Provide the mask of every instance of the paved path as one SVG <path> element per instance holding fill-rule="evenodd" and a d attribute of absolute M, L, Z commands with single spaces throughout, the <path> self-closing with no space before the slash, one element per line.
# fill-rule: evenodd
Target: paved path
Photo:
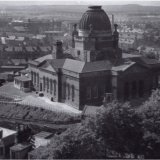
<path fill-rule="evenodd" d="M 63 103 L 53 102 L 51 102 L 48 98 L 42 97 L 40 97 L 33 92 L 26 93 L 14 87 L 13 82 L 9 82 L 0 87 L 0 94 L 2 95 L 6 95 L 6 97 L 13 98 L 22 99 L 22 101 L 18 103 L 31 106 L 38 107 L 39 107 L 53 111 L 62 112 L 72 113 L 77 114 L 81 114 L 81 111 L 77 110 L 70 106 Z"/>

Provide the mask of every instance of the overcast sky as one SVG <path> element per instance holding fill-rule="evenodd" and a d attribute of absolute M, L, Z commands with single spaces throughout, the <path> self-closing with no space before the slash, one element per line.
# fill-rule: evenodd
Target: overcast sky
<path fill-rule="evenodd" d="M 14 3 L 14 4 L 18 1 L 19 3 L 19 1 L 23 2 L 19 4 L 28 4 L 26 5 L 35 4 L 39 5 L 46 4 L 52 4 L 50 5 L 56 4 L 60 4 L 60 5 L 64 4 L 68 5 L 66 4 L 74 4 L 85 5 L 90 4 L 97 5 L 95 4 L 108 5 L 115 5 L 132 4 L 148 5 L 151 6 L 158 6 L 156 5 L 160 6 L 160 0 L 153 1 L 149 0 L 144 0 L 146 1 L 140 0 L 142 1 L 136 0 L 127 0 L 129 1 L 123 0 L 48 0 L 50 1 L 46 0 L 0 0 L 0 2 L 4 4 L 5 3 L 10 3 L 10 4 Z"/>

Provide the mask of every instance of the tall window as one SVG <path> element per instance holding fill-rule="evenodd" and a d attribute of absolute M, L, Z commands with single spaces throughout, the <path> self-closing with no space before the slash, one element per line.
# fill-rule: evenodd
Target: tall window
<path fill-rule="evenodd" d="M 37 84 L 39 87 L 39 73 L 37 73 Z"/>
<path fill-rule="evenodd" d="M 51 78 L 50 81 L 50 94 L 52 94 L 53 86 Z"/>
<path fill-rule="evenodd" d="M 45 77 L 43 77 L 43 91 L 45 91 Z"/>
<path fill-rule="evenodd" d="M 47 76 L 47 92 L 49 92 L 49 78 Z"/>
<path fill-rule="evenodd" d="M 143 97 L 144 95 L 144 82 L 145 81 L 141 80 L 139 82 L 139 97 Z"/>
<path fill-rule="evenodd" d="M 68 91 L 68 99 L 70 99 L 70 85 L 68 83 L 67 87 Z"/>
<path fill-rule="evenodd" d="M 100 96 L 104 98 L 105 94 L 105 86 L 100 86 L 99 91 Z"/>
<path fill-rule="evenodd" d="M 137 93 L 137 84 L 135 80 L 134 82 L 133 80 L 132 84 L 131 88 L 132 86 L 131 90 L 132 98 L 135 98 Z"/>
<path fill-rule="evenodd" d="M 36 84 L 36 73 L 34 73 L 34 84 Z"/>
<path fill-rule="evenodd" d="M 91 99 L 91 87 L 88 86 L 86 92 L 86 97 L 87 99 Z"/>
<path fill-rule="evenodd" d="M 72 86 L 72 101 L 74 101 L 75 93 L 75 88 L 73 84 Z"/>
<path fill-rule="evenodd" d="M 66 83 L 64 81 L 63 86 L 63 98 L 66 99 Z"/>
<path fill-rule="evenodd" d="M 97 86 L 94 86 L 93 89 L 93 94 L 94 98 L 98 98 L 98 90 Z"/>
<path fill-rule="evenodd" d="M 56 80 L 53 81 L 54 87 L 54 95 L 56 95 Z"/>
<path fill-rule="evenodd" d="M 33 71 L 31 71 L 31 79 L 33 83 Z"/>
<path fill-rule="evenodd" d="M 124 86 L 124 99 L 127 100 L 128 100 L 130 95 L 129 92 L 129 83 L 127 81 Z"/>
<path fill-rule="evenodd" d="M 78 56 L 80 56 L 80 50 L 78 50 L 77 53 Z"/>

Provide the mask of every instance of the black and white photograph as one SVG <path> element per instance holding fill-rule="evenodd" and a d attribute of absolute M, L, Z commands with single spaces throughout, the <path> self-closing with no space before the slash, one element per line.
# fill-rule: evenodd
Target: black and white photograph
<path fill-rule="evenodd" d="M 37 160 L 44 159 L 48 160 L 57 159 L 152 159 L 160 159 L 160 1 L 142 0 L 63 0 L 0 0 L 0 159 L 24 159 L 28 160 L 37 159 Z"/>

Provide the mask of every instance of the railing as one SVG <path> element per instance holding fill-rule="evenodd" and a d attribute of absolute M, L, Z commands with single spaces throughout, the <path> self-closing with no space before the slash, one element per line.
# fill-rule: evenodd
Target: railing
<path fill-rule="evenodd" d="M 40 108 L 46 110 L 54 111 L 55 112 L 59 114 L 66 114 L 73 117 L 77 117 L 81 115 L 82 114 L 74 113 L 72 111 L 72 113 L 68 111 L 69 112 L 60 110 L 54 108 L 54 110 L 50 105 L 50 108 L 49 106 L 47 110 L 46 106 L 42 105 L 33 105 L 33 104 L 29 102 L 17 101 L 10 101 L 10 102 L 2 100 L 1 102 L 0 100 L 0 104 L 8 105 L 9 104 L 13 104 L 18 105 L 24 107 L 25 107 Z"/>

